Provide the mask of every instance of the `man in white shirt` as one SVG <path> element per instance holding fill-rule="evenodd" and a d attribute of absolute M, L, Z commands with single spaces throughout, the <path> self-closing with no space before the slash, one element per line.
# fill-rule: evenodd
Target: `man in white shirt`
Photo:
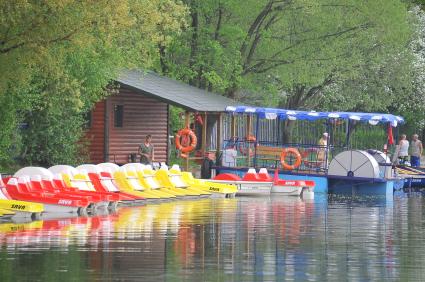
<path fill-rule="evenodd" d="M 415 133 L 412 137 L 411 146 L 411 166 L 414 167 L 420 167 L 420 159 L 423 151 L 423 147 L 422 142 L 418 139 L 418 135 L 416 134 Z"/>
<path fill-rule="evenodd" d="M 408 159 L 409 143 L 405 134 L 401 134 L 400 136 L 400 140 L 398 146 L 398 160 L 400 165 L 408 165 Z"/>
<path fill-rule="evenodd" d="M 222 160 L 222 164 L 223 166 L 232 167 L 236 167 L 237 153 L 235 146 L 231 146 L 224 150 L 223 151 Z"/>

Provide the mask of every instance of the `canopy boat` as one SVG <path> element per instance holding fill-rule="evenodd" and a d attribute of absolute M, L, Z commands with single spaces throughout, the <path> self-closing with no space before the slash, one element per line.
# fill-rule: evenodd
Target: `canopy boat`
<path fill-rule="evenodd" d="M 402 117 L 389 114 L 345 112 L 325 112 L 305 111 L 239 106 L 228 106 L 226 109 L 227 115 L 224 120 L 219 119 L 217 129 L 217 141 L 215 145 L 218 152 L 218 160 L 216 165 L 212 167 L 212 175 L 227 173 L 235 174 L 241 177 L 251 168 L 258 168 L 277 169 L 279 178 L 288 181 L 311 181 L 315 182 L 314 193 L 330 193 L 382 195 L 392 199 L 392 193 L 395 186 L 400 185 L 400 180 L 394 173 L 386 149 L 393 144 L 393 129 L 405 122 Z M 286 182 L 287 189 L 292 182 Z M 384 152 L 376 150 L 384 147 Z M 326 136 L 318 142 L 321 135 Z M 272 190 L 278 189 L 276 184 Z"/>

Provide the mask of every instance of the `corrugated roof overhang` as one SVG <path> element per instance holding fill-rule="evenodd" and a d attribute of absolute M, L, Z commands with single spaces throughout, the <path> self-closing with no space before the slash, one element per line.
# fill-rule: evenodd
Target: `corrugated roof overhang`
<path fill-rule="evenodd" d="M 140 91 L 145 95 L 159 100 L 166 103 L 183 108 L 190 111 L 207 112 L 224 112 L 227 106 L 235 106 L 239 104 L 235 101 L 217 94 L 206 91 L 172 79 L 164 77 L 152 72 L 146 72 L 135 70 L 126 70 L 121 72 L 121 74 L 116 81 L 136 91 Z"/>

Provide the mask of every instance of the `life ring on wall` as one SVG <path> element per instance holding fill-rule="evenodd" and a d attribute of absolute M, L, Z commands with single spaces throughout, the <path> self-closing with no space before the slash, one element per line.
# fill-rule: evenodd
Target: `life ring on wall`
<path fill-rule="evenodd" d="M 284 148 L 280 156 L 280 161 L 283 168 L 287 170 L 293 170 L 297 168 L 301 165 L 302 159 L 301 155 L 297 149 L 295 148 Z M 286 158 L 288 155 L 292 155 L 295 159 L 295 160 L 294 164 L 290 165 L 287 163 L 286 162 Z"/>
<path fill-rule="evenodd" d="M 187 157 L 186 153 L 190 153 L 191 152 L 196 148 L 197 142 L 197 138 L 194 132 L 188 128 L 183 129 L 179 130 L 175 136 L 175 145 L 176 149 L 182 152 L 182 157 Z M 181 144 L 181 138 L 185 138 L 190 139 L 190 143 L 188 144 Z"/>

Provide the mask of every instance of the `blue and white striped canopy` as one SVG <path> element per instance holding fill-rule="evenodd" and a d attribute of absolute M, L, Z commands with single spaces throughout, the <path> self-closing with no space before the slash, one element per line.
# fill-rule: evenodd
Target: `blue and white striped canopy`
<path fill-rule="evenodd" d="M 320 119 L 333 119 L 337 118 L 341 119 L 367 122 L 373 125 L 381 123 L 390 123 L 394 127 L 405 122 L 401 116 L 396 116 L 391 114 L 373 113 L 344 112 L 327 112 L 305 111 L 270 108 L 266 108 L 243 106 L 227 106 L 225 111 L 231 113 L 250 114 L 254 114 L 261 118 L 272 119 L 278 118 L 284 120 L 284 119 L 295 120 L 305 120 L 314 121 Z"/>

